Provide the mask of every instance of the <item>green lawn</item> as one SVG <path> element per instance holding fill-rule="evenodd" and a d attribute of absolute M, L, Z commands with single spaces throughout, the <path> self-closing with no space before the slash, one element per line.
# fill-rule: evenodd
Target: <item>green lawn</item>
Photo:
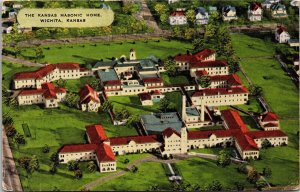
<path fill-rule="evenodd" d="M 81 88 L 85 86 L 85 84 L 88 84 L 93 81 L 96 80 L 96 77 L 92 76 L 88 76 L 90 77 L 81 77 L 80 79 L 76 79 L 66 80 L 66 83 L 65 87 L 68 91 L 78 93 Z"/>
<path fill-rule="evenodd" d="M 193 185 L 198 184 L 202 188 L 208 184 L 209 184 L 214 180 L 218 180 L 222 183 L 223 189 L 232 189 L 236 190 L 234 183 L 238 181 L 244 183 L 246 187 L 252 187 L 246 180 L 246 175 L 236 172 L 237 165 L 232 164 L 224 168 L 217 166 L 216 162 L 199 158 L 189 158 L 191 159 L 184 160 L 177 163 L 176 164 L 180 171 L 184 181 L 185 181 Z"/>
<path fill-rule="evenodd" d="M 177 91 L 178 92 L 173 92 L 165 93 L 166 98 L 172 103 L 175 105 L 175 109 L 181 114 L 182 104 L 182 96 L 181 92 Z"/>
<path fill-rule="evenodd" d="M 129 172 L 122 176 L 102 184 L 94 188 L 93 190 L 98 191 L 116 191 L 114 190 L 121 191 L 143 191 L 148 190 L 151 186 L 156 185 L 163 187 L 169 186 L 170 185 L 162 164 L 154 162 L 148 162 L 142 164 L 138 166 L 138 171 L 135 173 Z"/>
<path fill-rule="evenodd" d="M 279 62 L 273 58 L 276 43 L 266 42 L 264 40 L 240 34 L 232 34 L 233 47 L 237 54 L 241 59 L 240 63 L 245 70 L 250 79 L 256 84 L 262 87 L 265 98 L 274 112 L 279 115 L 281 128 L 289 137 L 289 143 L 287 147 L 281 147 L 264 150 L 262 152 L 262 160 L 253 162 L 253 164 L 256 168 L 261 169 L 266 166 L 269 166 L 272 170 L 273 174 L 270 182 L 275 185 L 282 185 L 297 184 L 299 179 L 299 157 L 298 144 L 299 140 L 296 134 L 299 128 L 299 93 L 295 86 L 290 79 L 281 68 Z"/>
<path fill-rule="evenodd" d="M 190 74 L 182 74 L 182 73 L 175 76 L 170 76 L 166 73 L 161 73 L 161 77 L 163 80 L 165 85 L 178 85 L 185 84 L 183 85 L 190 84 L 189 75 Z"/>
<path fill-rule="evenodd" d="M 152 113 L 159 112 L 159 103 L 154 103 L 154 105 L 152 106 L 142 106 L 140 100 L 139 101 L 139 96 L 134 95 L 132 96 L 110 96 L 109 98 L 109 102 L 110 100 L 114 107 L 115 108 L 120 108 L 118 109 L 125 108 L 131 113 L 134 114 L 148 114 Z"/>
<path fill-rule="evenodd" d="M 185 53 L 187 49 L 191 49 L 193 45 L 173 40 L 169 41 L 164 39 L 160 39 L 159 42 L 155 40 L 142 41 L 135 41 L 135 44 L 131 41 L 114 42 L 114 41 L 107 43 L 80 44 L 56 45 L 50 45 L 44 46 L 43 52 L 45 56 L 40 62 L 58 63 L 65 62 L 75 62 L 84 63 L 89 62 L 92 60 L 100 60 L 98 59 L 108 60 L 114 57 L 118 58 L 123 55 L 129 56 L 129 51 L 132 47 L 136 50 L 136 54 L 138 59 L 142 59 L 151 55 L 154 55 L 162 59 L 165 59 L 169 56 L 173 56 L 179 53 Z M 25 50 L 24 49 L 23 54 L 29 56 L 34 54 L 31 48 L 29 48 Z"/>

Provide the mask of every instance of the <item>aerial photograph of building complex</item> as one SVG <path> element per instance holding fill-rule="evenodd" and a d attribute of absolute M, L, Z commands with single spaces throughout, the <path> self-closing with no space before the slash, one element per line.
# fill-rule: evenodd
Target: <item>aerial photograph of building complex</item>
<path fill-rule="evenodd" d="M 299 179 L 299 11 L 299 1 L 281 0 L 133 0 L 78 1 L 2 1 L 2 79 L 3 177 L 2 188 L 6 191 L 244 191 L 283 191 L 300 190 Z M 113 10 L 114 18 L 112 25 L 99 27 L 68 27 L 23 27 L 18 17 L 21 10 L 72 9 Z"/>

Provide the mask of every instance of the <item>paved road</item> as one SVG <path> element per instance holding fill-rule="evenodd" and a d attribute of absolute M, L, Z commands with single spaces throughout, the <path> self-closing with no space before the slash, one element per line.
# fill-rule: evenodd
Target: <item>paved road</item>
<path fill-rule="evenodd" d="M 20 58 L 14 58 L 16 57 L 2 55 L 2 59 L 5 61 L 8 61 L 13 63 L 20 64 L 26 66 L 37 67 L 41 67 L 45 65 L 40 63 L 35 63 L 31 61 L 22 59 Z"/>
<path fill-rule="evenodd" d="M 22 188 L 19 176 L 14 160 L 8 141 L 7 137 L 4 130 L 3 131 L 3 167 L 4 175 L 3 173 L 4 180 L 2 184 L 3 184 L 3 188 L 8 191 L 23 191 Z"/>

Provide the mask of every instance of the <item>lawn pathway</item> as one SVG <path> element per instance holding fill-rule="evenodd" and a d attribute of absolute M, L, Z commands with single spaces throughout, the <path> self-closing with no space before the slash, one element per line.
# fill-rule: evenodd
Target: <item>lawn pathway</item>
<path fill-rule="evenodd" d="M 14 58 L 16 57 L 2 55 L 2 59 L 5 61 L 8 61 L 13 63 L 20 64 L 26 66 L 36 67 L 40 67 L 44 66 L 44 64 L 32 62 L 32 61 L 27 60 L 19 58 Z"/>

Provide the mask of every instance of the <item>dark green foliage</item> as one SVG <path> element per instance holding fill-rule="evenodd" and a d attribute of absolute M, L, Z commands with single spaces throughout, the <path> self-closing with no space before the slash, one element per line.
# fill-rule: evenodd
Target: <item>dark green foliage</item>
<path fill-rule="evenodd" d="M 16 131 L 15 127 L 14 127 L 10 125 L 9 126 L 5 126 L 5 130 L 7 137 L 12 138 L 14 138 L 17 133 L 17 129 Z"/>
<path fill-rule="evenodd" d="M 272 146 L 271 142 L 267 139 L 264 139 L 262 143 L 261 144 L 262 148 L 266 149 L 267 148 L 271 147 Z"/>
<path fill-rule="evenodd" d="M 211 80 L 209 76 L 204 75 L 202 76 L 197 80 L 200 85 L 202 88 L 206 88 L 210 86 L 211 84 Z"/>
<path fill-rule="evenodd" d="M 46 143 L 42 149 L 42 152 L 45 153 L 49 153 L 50 149 L 48 145 Z"/>
<path fill-rule="evenodd" d="M 78 169 L 74 171 L 74 177 L 77 179 L 81 179 L 83 175 L 82 171 L 79 169 Z"/>
<path fill-rule="evenodd" d="M 94 161 L 90 161 L 87 166 L 88 170 L 91 172 L 95 172 L 97 170 L 97 166 Z"/>
<path fill-rule="evenodd" d="M 78 170 L 79 169 L 79 165 L 77 161 L 72 160 L 67 163 L 68 170 L 73 171 Z"/>
<path fill-rule="evenodd" d="M 272 175 L 272 171 L 269 167 L 265 167 L 264 169 L 263 167 L 263 174 L 262 172 L 263 176 L 265 176 L 266 178 L 270 178 Z"/>
<path fill-rule="evenodd" d="M 248 173 L 247 180 L 251 183 L 255 183 L 259 180 L 260 176 L 260 175 L 256 170 L 252 170 Z"/>
<path fill-rule="evenodd" d="M 226 150 L 221 150 L 218 155 L 217 160 L 217 164 L 223 167 L 224 167 L 228 165 L 230 165 L 231 162 L 230 155 Z"/>

